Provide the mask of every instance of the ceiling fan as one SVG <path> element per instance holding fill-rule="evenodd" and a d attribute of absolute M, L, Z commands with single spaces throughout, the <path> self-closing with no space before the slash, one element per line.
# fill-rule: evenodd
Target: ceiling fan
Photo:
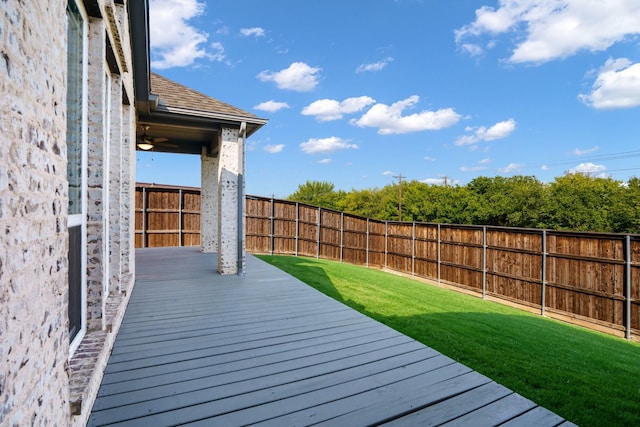
<path fill-rule="evenodd" d="M 148 135 L 149 125 L 141 125 L 143 132 L 137 139 L 137 147 L 142 150 L 147 151 L 153 149 L 155 145 L 177 148 L 179 145 L 167 143 L 168 139 L 161 137 L 152 137 Z"/>

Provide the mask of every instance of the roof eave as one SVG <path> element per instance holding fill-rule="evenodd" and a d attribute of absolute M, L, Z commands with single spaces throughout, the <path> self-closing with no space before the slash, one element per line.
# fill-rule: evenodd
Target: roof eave
<path fill-rule="evenodd" d="M 247 137 L 249 137 L 267 123 L 269 119 L 260 118 L 253 116 L 245 116 L 206 111 L 189 109 L 185 108 L 168 106 L 163 106 L 150 113 L 152 115 L 155 113 L 167 113 L 173 115 L 189 116 L 193 117 L 202 118 L 233 124 L 240 127 L 243 122 L 247 124 Z"/>
<path fill-rule="evenodd" d="M 133 66 L 134 94 L 136 110 L 141 113 L 148 113 L 150 110 L 149 102 L 150 88 L 150 62 L 149 39 L 149 23 L 148 0 L 127 1 L 130 24 L 132 58 Z"/>

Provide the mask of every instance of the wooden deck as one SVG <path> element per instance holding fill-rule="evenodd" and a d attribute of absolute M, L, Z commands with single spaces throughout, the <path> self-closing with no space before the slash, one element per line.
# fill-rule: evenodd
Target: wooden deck
<path fill-rule="evenodd" d="M 248 257 L 248 274 L 244 277 L 215 275 L 215 254 L 202 254 L 195 248 L 158 248 L 137 250 L 137 279 L 123 323 L 117 337 L 88 425 L 166 426 L 182 424 L 224 427 L 257 423 L 275 426 L 327 425 L 338 426 L 380 425 L 447 425 L 570 426 L 562 418 L 447 357 L 327 297 L 286 274 L 253 257 Z"/>

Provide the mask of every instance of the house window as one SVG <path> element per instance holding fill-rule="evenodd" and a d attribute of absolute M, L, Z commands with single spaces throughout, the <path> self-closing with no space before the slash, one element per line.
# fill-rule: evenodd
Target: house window
<path fill-rule="evenodd" d="M 67 156 L 68 160 L 67 175 L 69 186 L 69 215 L 82 214 L 82 150 L 84 97 L 83 92 L 84 80 L 83 76 L 84 70 L 84 59 L 83 54 L 85 33 L 84 29 L 85 21 L 80 11 L 74 1 L 69 1 L 67 9 L 68 26 L 67 75 Z"/>
<path fill-rule="evenodd" d="M 86 237 L 87 137 L 87 69 L 88 21 L 82 5 L 73 0 L 69 0 L 67 7 L 67 153 L 68 207 L 69 260 L 68 269 L 68 314 L 69 320 L 70 358 L 79 345 L 86 332 Z"/>

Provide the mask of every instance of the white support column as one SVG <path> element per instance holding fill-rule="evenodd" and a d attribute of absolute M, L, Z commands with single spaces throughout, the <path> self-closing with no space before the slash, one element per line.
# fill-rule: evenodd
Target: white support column
<path fill-rule="evenodd" d="M 201 252 L 208 253 L 212 253 L 217 251 L 218 235 L 218 157 L 208 156 L 206 147 L 203 147 L 201 155 Z"/>
<path fill-rule="evenodd" d="M 243 180 L 244 176 L 243 164 L 243 142 L 238 129 L 223 128 L 220 146 L 218 164 L 218 273 L 225 275 L 230 274 L 243 274 L 243 264 L 242 258 L 244 254 L 242 232 L 243 218 L 241 217 L 243 198 Z"/>

